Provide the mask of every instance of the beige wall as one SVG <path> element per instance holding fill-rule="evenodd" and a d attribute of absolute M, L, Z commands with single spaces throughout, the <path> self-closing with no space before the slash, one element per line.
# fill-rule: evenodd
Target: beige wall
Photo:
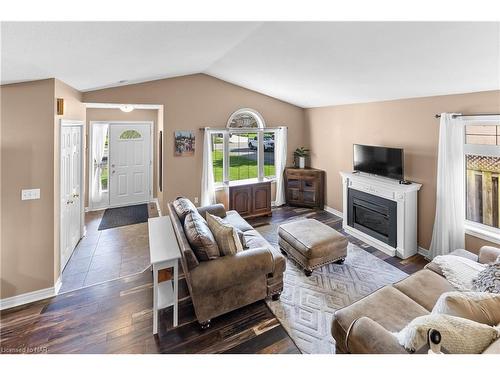
<path fill-rule="evenodd" d="M 192 199 L 200 196 L 200 185 L 202 162 L 203 131 L 199 131 L 199 127 L 225 127 L 229 116 L 238 109 L 245 107 L 253 108 L 262 114 L 268 126 L 276 126 L 285 125 L 289 127 L 288 154 L 289 164 L 292 160 L 291 155 L 296 147 L 304 143 L 304 113 L 303 109 L 270 97 L 223 81 L 203 74 L 192 75 L 83 93 L 84 102 L 153 104 L 164 104 L 164 189 L 163 204 L 182 194 Z M 194 157 L 174 157 L 173 135 L 175 130 L 194 130 L 196 135 L 196 151 Z"/>
<path fill-rule="evenodd" d="M 1 122 L 2 134 L 1 143 L 2 165 L 1 174 L 2 194 L 1 281 L 1 298 L 3 298 L 53 286 L 54 282 L 53 270 L 54 266 L 54 168 L 54 79 L 1 86 Z M 35 200 L 21 201 L 20 197 L 22 188 L 41 188 L 41 199 Z"/>
<path fill-rule="evenodd" d="M 1 126 L 2 130 L 1 149 L 2 206 L 1 211 L 2 220 L 1 253 L 1 299 L 29 292 L 52 287 L 59 276 L 59 119 L 85 120 L 84 106 L 80 101 L 81 94 L 65 84 L 55 79 L 44 80 L 1 86 Z M 20 195 L 23 188 L 41 188 L 41 196 L 39 200 L 21 201 Z M 63 116 L 56 116 L 56 98 L 65 98 L 65 112 Z"/>
<path fill-rule="evenodd" d="M 90 137 L 90 122 L 95 121 L 149 121 L 153 122 L 154 128 L 154 137 L 152 141 L 154 157 L 153 164 L 154 175 L 153 176 L 153 193 L 154 197 L 157 197 L 158 171 L 157 149 L 158 119 L 158 110 L 153 110 L 137 109 L 130 112 L 124 112 L 119 109 L 106 109 L 88 108 L 86 111 L 87 133 Z M 89 160 L 88 161 L 89 153 L 90 139 L 88 139 L 86 144 L 85 153 L 86 162 L 85 175 L 85 185 L 86 189 L 85 198 L 85 207 L 88 207 L 89 174 L 88 170 Z"/>
<path fill-rule="evenodd" d="M 433 115 L 444 112 L 481 113 L 498 113 L 500 109 L 500 91 L 485 92 L 409 99 L 381 102 L 346 105 L 306 109 L 306 118 L 308 141 L 312 151 L 311 160 L 313 166 L 327 171 L 326 199 L 327 205 L 342 212 L 342 195 L 340 171 L 352 171 L 352 144 L 357 143 L 405 148 L 405 170 L 406 178 L 423 184 L 418 199 L 418 244 L 427 249 L 431 240 L 435 208 L 437 151 L 439 128 L 439 122 Z M 471 250 L 477 251 L 481 242 L 469 238 L 467 242 Z"/>

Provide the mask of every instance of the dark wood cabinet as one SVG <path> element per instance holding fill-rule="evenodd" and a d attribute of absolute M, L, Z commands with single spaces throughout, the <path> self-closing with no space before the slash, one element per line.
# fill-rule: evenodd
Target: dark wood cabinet
<path fill-rule="evenodd" d="M 228 196 L 229 210 L 235 210 L 244 218 L 256 217 L 261 216 L 271 215 L 271 184 L 270 180 L 265 182 L 251 183 L 246 184 L 236 183 L 227 187 L 226 190 Z"/>
<path fill-rule="evenodd" d="M 303 169 L 297 168 L 286 168 L 285 173 L 285 183 L 287 204 L 292 206 L 324 208 L 324 180 L 325 172 L 321 170 L 310 168 Z"/>

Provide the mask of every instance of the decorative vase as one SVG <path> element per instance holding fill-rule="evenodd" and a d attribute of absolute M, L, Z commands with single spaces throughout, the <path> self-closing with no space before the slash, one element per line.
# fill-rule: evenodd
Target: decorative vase
<path fill-rule="evenodd" d="M 301 157 L 303 156 L 299 157 L 299 168 L 304 169 L 305 167 L 305 157 Z"/>

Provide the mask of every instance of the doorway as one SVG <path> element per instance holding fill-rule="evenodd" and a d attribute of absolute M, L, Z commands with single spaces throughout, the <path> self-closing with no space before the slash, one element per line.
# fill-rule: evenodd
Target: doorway
<path fill-rule="evenodd" d="M 75 121 L 61 120 L 60 125 L 60 268 L 61 272 L 65 267 L 81 237 L 83 232 L 83 206 L 82 195 L 83 167 L 82 159 L 83 149 L 82 136 L 84 123 L 81 121 Z"/>
<path fill-rule="evenodd" d="M 152 200 L 153 170 L 153 161 L 152 142 L 153 122 L 90 122 L 90 136 L 91 144 L 89 148 L 90 171 L 89 176 L 89 207 L 94 210 L 99 209 L 147 203 Z"/>

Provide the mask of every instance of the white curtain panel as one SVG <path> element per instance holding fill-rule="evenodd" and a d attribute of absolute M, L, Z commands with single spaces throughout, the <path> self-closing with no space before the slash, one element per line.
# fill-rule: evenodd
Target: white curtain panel
<path fill-rule="evenodd" d="M 278 206 L 284 205 L 286 202 L 285 192 L 284 175 L 284 170 L 286 166 L 287 158 L 287 128 L 283 127 L 276 131 L 275 136 L 275 163 L 276 171 L 275 169 L 276 179 L 276 192 L 275 205 Z"/>
<path fill-rule="evenodd" d="M 204 206 L 214 204 L 216 203 L 215 188 L 213 169 L 212 153 L 211 140 L 212 133 L 205 129 L 204 135 L 203 158 L 203 164 L 201 186 L 201 205 Z"/>
<path fill-rule="evenodd" d="M 445 255 L 458 248 L 464 248 L 465 234 L 464 224 L 465 220 L 464 169 L 464 155 L 463 151 L 464 137 L 464 123 L 460 116 L 453 118 L 453 114 L 443 113 L 440 119 L 437 179 L 436 211 L 429 257 L 433 258 L 439 255 Z"/>
<path fill-rule="evenodd" d="M 108 124 L 93 124 L 92 135 L 93 133 L 92 145 L 93 163 L 95 167 L 93 180 L 92 195 L 92 201 L 96 203 L 100 202 L 103 194 L 101 182 L 101 177 L 103 168 L 102 161 L 104 156 L 106 136 L 108 131 Z"/>

